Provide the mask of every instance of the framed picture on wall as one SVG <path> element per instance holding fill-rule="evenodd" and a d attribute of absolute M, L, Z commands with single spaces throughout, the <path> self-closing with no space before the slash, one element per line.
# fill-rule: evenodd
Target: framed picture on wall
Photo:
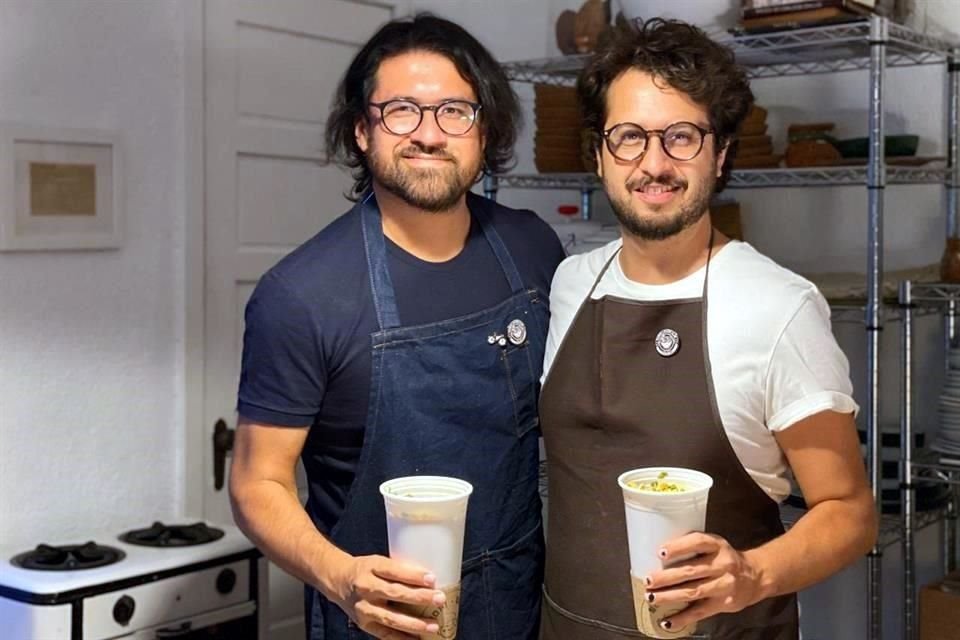
<path fill-rule="evenodd" d="M 98 250 L 119 248 L 123 241 L 122 173 L 119 138 L 116 133 L 102 130 L 70 129 L 0 123 L 0 251 L 61 250 Z"/>

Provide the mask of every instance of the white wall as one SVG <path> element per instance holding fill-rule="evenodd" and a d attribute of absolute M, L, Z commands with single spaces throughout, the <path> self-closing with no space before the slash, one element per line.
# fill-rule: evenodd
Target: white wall
<path fill-rule="evenodd" d="M 148 2 L 2 0 L 0 4 L 0 119 L 41 125 L 111 129 L 121 133 L 125 165 L 123 214 L 126 218 L 126 237 L 122 250 L 102 252 L 0 253 L 0 544 L 31 545 L 54 538 L 68 541 L 103 529 L 117 531 L 181 512 L 183 417 L 184 212 L 183 13 L 180 1 Z"/>

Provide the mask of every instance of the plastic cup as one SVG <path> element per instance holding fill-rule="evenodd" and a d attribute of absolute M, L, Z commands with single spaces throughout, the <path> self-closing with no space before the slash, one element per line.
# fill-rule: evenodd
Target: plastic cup
<path fill-rule="evenodd" d="M 650 467 L 627 471 L 619 476 L 618 483 L 623 492 L 630 560 L 630 571 L 638 631 L 655 638 L 681 638 L 692 634 L 696 628 L 695 624 L 667 631 L 660 626 L 660 621 L 686 608 L 685 604 L 662 606 L 648 603 L 643 578 L 662 566 L 658 553 L 664 543 L 688 533 L 704 530 L 708 496 L 713 480 L 709 475 L 690 469 L 671 467 Z M 639 488 L 631 484 L 655 480 L 674 484 L 683 490 L 675 492 L 656 491 L 651 488 Z"/>
<path fill-rule="evenodd" d="M 419 565 L 431 571 L 436 577 L 436 586 L 448 596 L 444 607 L 422 606 L 395 603 L 397 609 L 415 617 L 435 619 L 440 627 L 438 634 L 421 634 L 421 638 L 433 640 L 450 640 L 456 637 L 459 607 L 460 579 L 466 511 L 468 500 L 473 488 L 470 483 L 456 478 L 433 476 L 411 476 L 390 480 L 381 484 L 380 491 L 384 498 L 388 532 L 390 558 Z"/>

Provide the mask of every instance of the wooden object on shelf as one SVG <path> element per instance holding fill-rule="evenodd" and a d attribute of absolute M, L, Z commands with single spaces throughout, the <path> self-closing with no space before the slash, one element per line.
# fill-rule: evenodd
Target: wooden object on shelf
<path fill-rule="evenodd" d="M 555 28 L 557 45 L 558 48 L 564 55 L 575 54 L 577 51 L 575 40 L 575 34 L 576 12 L 569 10 L 564 10 L 558 17 Z"/>
<path fill-rule="evenodd" d="M 751 32 L 769 29 L 776 30 L 794 29 L 838 22 L 844 22 L 859 19 L 860 15 L 837 8 L 826 8 L 767 16 L 758 18 L 743 19 L 741 23 L 745 32 Z"/>
<path fill-rule="evenodd" d="M 824 8 L 829 7 L 847 7 L 855 11 L 866 11 L 874 8 L 877 0 L 795 0 L 791 2 L 782 0 L 742 0 L 741 7 L 741 18 L 754 18 L 785 13 L 794 13 L 798 11 Z"/>
<path fill-rule="evenodd" d="M 866 0 L 804 0 L 788 3 L 743 5 L 741 12 L 741 26 L 745 32 L 780 30 L 799 28 L 856 20 L 870 14 L 874 3 L 867 6 Z"/>
<path fill-rule="evenodd" d="M 536 130 L 534 136 L 534 164 L 540 173 L 575 173 L 587 171 L 588 164 L 583 161 L 582 122 L 574 88 L 537 84 L 534 88 L 535 99 L 534 114 Z"/>
<path fill-rule="evenodd" d="M 771 136 L 765 134 L 767 127 L 767 110 L 760 106 L 754 105 L 740 126 L 736 155 L 733 161 L 733 165 L 735 169 L 773 168 L 779 166 L 782 156 L 774 153 Z"/>
<path fill-rule="evenodd" d="M 960 626 L 960 571 L 954 571 L 938 581 L 928 584 L 921 588 L 919 598 L 919 640 L 955 640 L 957 636 L 957 631 Z"/>
<path fill-rule="evenodd" d="M 793 124 L 788 126 L 788 138 L 789 142 L 785 154 L 785 164 L 789 167 L 802 167 L 829 166 L 837 164 L 841 159 L 841 155 L 831 142 L 833 138 L 828 133 L 833 130 L 834 126 L 832 122 Z"/>
<path fill-rule="evenodd" d="M 783 158 L 782 154 L 751 155 L 743 157 L 739 155 L 733 160 L 733 166 L 735 170 L 749 169 L 778 168 Z"/>
<path fill-rule="evenodd" d="M 743 235 L 740 204 L 735 201 L 718 201 L 710 204 L 710 211 L 711 221 L 714 227 L 726 236 L 738 240 L 743 240 Z"/>
<path fill-rule="evenodd" d="M 960 238 L 947 238 L 945 249 L 940 262 L 940 278 L 942 282 L 956 283 L 960 283 Z"/>
<path fill-rule="evenodd" d="M 833 166 L 842 159 L 839 153 L 829 142 L 821 140 L 802 140 L 804 141 L 793 142 L 788 145 L 785 156 L 786 164 L 789 167 Z"/>
<path fill-rule="evenodd" d="M 767 133 L 767 124 L 763 122 L 756 123 L 746 122 L 741 126 L 739 132 L 741 136 L 761 136 Z"/>
<path fill-rule="evenodd" d="M 771 136 L 767 135 L 759 135 L 757 136 L 744 136 L 739 138 L 738 155 L 768 155 L 773 153 L 773 149 Z"/>
<path fill-rule="evenodd" d="M 819 139 L 833 130 L 835 126 L 833 122 L 819 122 L 817 123 L 808 123 L 790 124 L 788 127 L 788 139 L 792 142 L 807 139 Z"/>
<path fill-rule="evenodd" d="M 577 53 L 589 53 L 593 51 L 601 34 L 608 28 L 610 22 L 609 15 L 609 8 L 606 0 L 587 0 L 577 13 L 574 26 L 574 40 Z"/>

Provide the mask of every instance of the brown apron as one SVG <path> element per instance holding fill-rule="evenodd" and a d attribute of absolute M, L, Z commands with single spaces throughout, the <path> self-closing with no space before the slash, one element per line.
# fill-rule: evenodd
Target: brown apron
<path fill-rule="evenodd" d="M 720 418 L 710 370 L 706 331 L 708 259 L 701 298 L 644 302 L 607 296 L 594 301 L 591 296 L 619 251 L 605 265 L 580 308 L 556 356 L 541 394 L 540 415 L 549 472 L 548 535 L 541 640 L 615 640 L 647 637 L 636 630 L 623 501 L 616 477 L 629 469 L 650 466 L 688 467 L 709 474 L 715 481 L 709 495 L 706 531 L 724 537 L 739 551 L 756 547 L 784 533 L 777 505 L 744 470 L 727 437 Z M 694 636 L 716 640 L 795 640 L 799 636 L 796 596 L 792 594 L 765 600 L 735 614 L 720 614 L 699 623 Z"/>

